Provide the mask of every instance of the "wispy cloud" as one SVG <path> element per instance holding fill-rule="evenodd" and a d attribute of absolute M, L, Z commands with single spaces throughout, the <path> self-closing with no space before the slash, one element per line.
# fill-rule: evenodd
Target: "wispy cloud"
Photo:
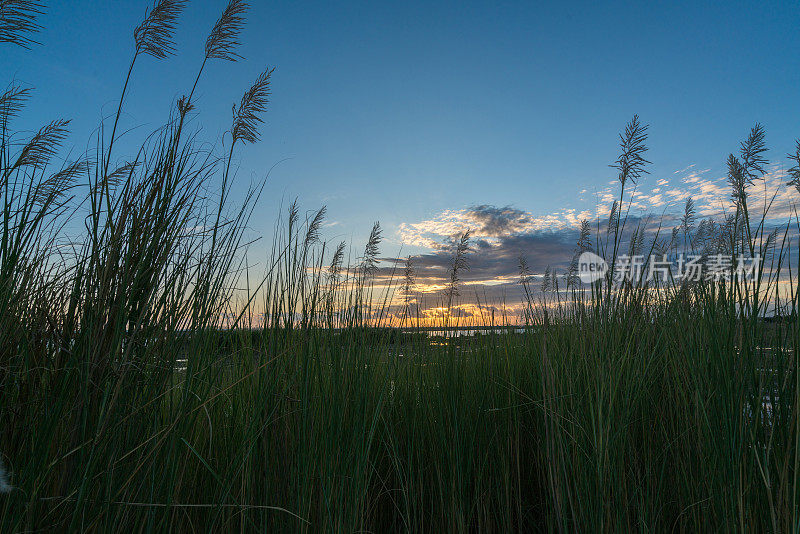
<path fill-rule="evenodd" d="M 644 217 L 650 214 L 663 214 L 667 218 L 679 214 L 688 198 L 692 198 L 695 203 L 698 215 L 702 217 L 721 218 L 735 208 L 730 193 L 730 187 L 725 176 L 710 177 L 710 169 L 696 169 L 694 164 L 676 172 L 671 179 L 657 179 L 653 182 L 640 184 L 639 188 L 630 192 L 631 208 L 632 212 Z M 795 191 L 785 185 L 789 177 L 781 165 L 774 165 L 764 177 L 748 189 L 748 203 L 751 210 L 762 212 L 765 206 L 769 207 L 770 219 L 775 220 L 791 216 L 793 207 L 799 200 Z M 597 204 L 591 211 L 601 218 L 609 214 L 613 202 L 619 198 L 619 188 L 609 187 L 597 192 Z"/>

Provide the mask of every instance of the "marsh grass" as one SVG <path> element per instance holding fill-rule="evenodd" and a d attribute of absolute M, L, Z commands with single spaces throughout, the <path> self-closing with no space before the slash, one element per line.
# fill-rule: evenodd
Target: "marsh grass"
<path fill-rule="evenodd" d="M 13 84 L 0 98 L 0 192 L 3 203 L 0 254 L 0 488 L 0 522 L 3 531 L 595 531 L 798 531 L 798 282 L 791 244 L 798 220 L 776 233 L 767 230 L 767 211 L 751 219 L 746 195 L 763 174 L 763 129 L 757 126 L 728 165 L 737 209 L 726 223 L 698 222 L 688 201 L 681 226 L 666 236 L 627 231 L 630 196 L 623 193 L 646 172 L 646 128 L 635 117 L 622 135 L 618 168 L 622 190 L 606 225 L 581 225 L 575 253 L 591 249 L 609 257 L 625 246 L 646 254 L 676 252 L 679 244 L 708 256 L 719 251 L 771 253 L 772 265 L 753 280 L 688 284 L 672 279 L 651 283 L 641 278 L 614 288 L 606 279 L 586 289 L 549 271 L 545 291 L 536 291 L 527 262 L 520 261 L 520 281 L 525 295 L 522 332 L 432 339 L 387 328 L 393 296 L 377 286 L 381 227 L 375 223 L 362 255 L 320 241 L 325 208 L 304 216 L 293 202 L 277 225 L 264 276 L 254 274 L 246 261 L 246 225 L 261 192 L 260 183 L 233 204 L 231 160 L 236 149 L 257 141 L 261 117 L 267 107 L 271 69 L 259 76 L 237 106 L 225 155 L 203 151 L 184 123 L 205 64 L 214 59 L 234 60 L 246 4 L 232 0 L 211 30 L 195 81 L 166 123 L 127 158 L 114 154 L 116 128 L 137 56 L 167 57 L 173 49 L 172 31 L 186 2 L 157 1 L 135 33 L 133 57 L 110 135 L 99 129 L 95 152 L 54 169 L 69 123 L 56 119 L 29 139 L 13 134 L 13 122 L 33 93 Z M 449 286 L 440 298 L 443 327 L 458 325 L 450 312 L 459 298 L 459 274 L 468 266 L 468 232 L 455 246 Z M 28 47 L 39 4 L 6 0 L 0 5 L 18 10 L 3 36 Z M 396 278 L 405 325 L 424 324 L 412 309 L 415 268 L 410 260 Z"/>

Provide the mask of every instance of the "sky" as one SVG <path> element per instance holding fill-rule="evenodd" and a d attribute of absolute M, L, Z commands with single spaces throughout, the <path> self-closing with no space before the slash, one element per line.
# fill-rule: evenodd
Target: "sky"
<path fill-rule="evenodd" d="M 766 127 L 773 184 L 778 188 L 796 137 L 800 137 L 800 68 L 800 7 L 794 2 L 658 3 L 536 2 L 253 2 L 241 37 L 240 62 L 212 62 L 199 83 L 193 125 L 207 144 L 222 145 L 234 103 L 264 68 L 273 66 L 272 95 L 259 143 L 241 148 L 236 154 L 238 190 L 270 172 L 265 193 L 251 224 L 254 232 L 270 235 L 279 210 L 297 196 L 303 209 L 329 208 L 324 237 L 361 248 L 375 220 L 384 228 L 383 254 L 437 258 L 452 235 L 470 227 L 480 252 L 481 238 L 507 266 L 472 269 L 475 279 L 490 280 L 516 270 L 515 253 L 555 261 L 573 245 L 579 219 L 602 216 L 617 192 L 612 165 L 618 154 L 618 134 L 635 113 L 649 126 L 649 174 L 642 182 L 637 215 L 676 213 L 688 195 L 700 196 L 700 210 L 711 216 L 725 197 L 725 160 L 757 121 Z M 148 2 L 127 0 L 108 2 L 77 0 L 50 3 L 33 51 L 4 47 L 0 67 L 4 83 L 13 80 L 35 88 L 34 100 L 19 121 L 30 130 L 56 117 L 72 118 L 70 144 L 82 151 L 102 118 L 113 112 L 133 49 L 132 30 L 143 17 Z M 202 58 L 204 40 L 226 2 L 219 0 L 193 0 L 180 21 L 176 37 L 178 54 L 161 62 L 147 56 L 137 64 L 121 124 L 132 144 L 160 126 L 179 96 L 189 91 Z M 550 241 L 562 244 L 548 253 Z"/>

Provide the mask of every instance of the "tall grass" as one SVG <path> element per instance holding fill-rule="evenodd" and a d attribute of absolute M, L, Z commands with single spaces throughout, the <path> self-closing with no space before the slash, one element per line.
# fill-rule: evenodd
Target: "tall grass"
<path fill-rule="evenodd" d="M 0 492 L 0 523 L 5 531 L 644 531 L 798 531 L 798 512 L 798 279 L 791 245 L 797 219 L 779 233 L 770 232 L 767 211 L 751 214 L 747 194 L 764 173 L 764 132 L 757 125 L 728 164 L 736 210 L 724 223 L 698 222 L 689 201 L 680 227 L 654 235 L 630 218 L 630 189 L 646 171 L 646 129 L 636 117 L 621 136 L 620 195 L 606 224 L 581 226 L 575 251 L 595 250 L 610 259 L 623 249 L 648 255 L 674 254 L 682 247 L 709 258 L 716 253 L 760 252 L 773 263 L 753 280 L 684 282 L 673 277 L 651 281 L 642 277 L 616 286 L 610 278 L 583 289 L 571 271 L 564 280 L 550 271 L 540 292 L 523 257 L 519 276 L 524 295 L 522 332 L 446 338 L 440 342 L 388 328 L 397 299 L 375 282 L 398 288 L 405 325 L 420 325 L 412 260 L 396 275 L 379 270 L 381 227 L 375 223 L 362 254 L 320 241 L 325 208 L 303 216 L 296 202 L 277 225 L 264 276 L 256 276 L 246 264 L 245 227 L 262 190 L 260 184 L 232 203 L 233 152 L 258 140 L 259 119 L 266 110 L 272 69 L 259 76 L 237 106 L 224 155 L 202 150 L 184 118 L 194 111 L 193 95 L 207 61 L 234 59 L 246 4 L 232 0 L 212 28 L 189 94 L 179 100 L 167 122 L 127 158 L 115 153 L 117 127 L 134 66 L 141 54 L 164 60 L 174 48 L 172 33 L 186 2 L 160 0 L 136 29 L 131 64 L 110 133 L 100 128 L 93 153 L 55 168 L 70 123 L 56 119 L 28 139 L 13 133 L 13 122 L 33 93 L 12 84 L 0 98 L 0 192 L 3 200 L 0 268 Z M 31 46 L 39 3 L 2 0 L 2 41 Z M 448 287 L 440 298 L 443 326 L 453 326 L 461 273 L 468 267 L 469 233 L 456 244 Z"/>

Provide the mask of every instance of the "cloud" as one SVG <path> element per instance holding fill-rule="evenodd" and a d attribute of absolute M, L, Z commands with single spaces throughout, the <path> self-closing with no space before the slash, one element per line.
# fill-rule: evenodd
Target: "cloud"
<path fill-rule="evenodd" d="M 529 213 L 507 206 L 503 208 L 499 208 L 489 205 L 481 205 L 470 208 L 466 213 L 467 219 L 474 223 L 477 227 L 476 233 L 489 236 L 501 236 L 517 232 L 523 231 L 529 227 L 534 221 Z"/>
<path fill-rule="evenodd" d="M 428 219 L 400 224 L 397 233 L 404 244 L 419 247 L 426 251 L 412 257 L 416 278 L 414 303 L 432 317 L 441 311 L 441 299 L 449 281 L 449 271 L 453 262 L 453 247 L 459 236 L 467 229 L 471 230 L 470 270 L 460 273 L 462 300 L 480 301 L 512 310 L 522 302 L 523 295 L 519 280 L 519 258 L 524 257 L 535 280 L 539 280 L 548 267 L 563 277 L 574 254 L 581 220 L 589 220 L 594 231 L 598 226 L 604 229 L 613 202 L 619 199 L 619 181 L 614 181 L 594 195 L 594 205 L 567 207 L 545 214 L 536 214 L 516 207 L 479 204 L 467 208 L 446 210 Z M 625 241 L 636 225 L 645 227 L 646 244 L 650 244 L 658 232 L 659 240 L 669 241 L 672 228 L 678 225 L 687 199 L 693 198 L 698 216 L 722 221 L 734 208 L 725 175 L 713 177 L 709 169 L 699 169 L 691 165 L 674 173 L 671 178 L 646 181 L 626 191 L 624 206 L 630 205 Z M 773 226 L 791 216 L 800 199 L 795 189 L 785 185 L 788 180 L 785 170 L 776 165 L 759 181 L 748 189 L 748 204 L 752 213 L 759 213 L 769 205 L 770 217 L 767 224 Z M 392 276 L 396 279 L 400 264 L 386 258 L 377 276 L 385 282 Z M 468 307 L 462 309 L 464 316 L 480 316 L 481 311 Z"/>
<path fill-rule="evenodd" d="M 539 230 L 523 233 L 515 233 L 501 236 L 494 240 L 477 238 L 472 241 L 468 255 L 469 271 L 462 274 L 464 281 L 489 283 L 499 278 L 518 278 L 519 257 L 524 257 L 533 271 L 542 272 L 547 266 L 560 266 L 565 268 L 571 260 L 577 237 L 577 231 L 570 228 L 551 231 Z M 453 261 L 453 248 L 440 244 L 436 250 L 430 253 L 412 256 L 413 265 L 419 281 L 431 284 L 447 282 Z M 390 263 L 399 260 L 384 258 L 383 260 Z M 389 274 L 390 267 L 384 267 L 385 274 Z"/>
<path fill-rule="evenodd" d="M 591 213 L 567 209 L 551 214 L 537 217 L 529 212 L 508 206 L 500 207 L 483 204 L 460 210 L 447 210 L 428 220 L 401 225 L 398 232 L 404 243 L 429 248 L 429 252 L 412 256 L 416 286 L 413 300 L 425 317 L 434 318 L 440 313 L 454 258 L 454 245 L 459 235 L 467 229 L 471 230 L 472 237 L 467 258 L 469 269 L 459 273 L 461 301 L 459 314 L 463 317 L 478 317 L 486 313 L 486 306 L 501 303 L 511 311 L 520 306 L 523 296 L 519 272 L 519 260 L 524 257 L 532 273 L 543 273 L 548 267 L 564 274 L 573 256 L 578 236 L 577 226 L 582 218 L 591 218 Z M 389 280 L 396 279 L 404 259 L 383 258 L 382 267 L 376 275 L 376 280 L 388 284 Z M 480 311 L 473 307 L 475 302 L 481 302 Z M 394 302 L 399 302 L 399 294 Z"/>
<path fill-rule="evenodd" d="M 567 208 L 547 215 L 535 216 L 532 213 L 509 206 L 501 207 L 484 204 L 458 210 L 445 210 L 433 218 L 414 223 L 401 223 L 398 228 L 398 235 L 404 244 L 438 250 L 447 249 L 456 237 L 469 229 L 473 239 L 485 241 L 496 245 L 503 237 L 546 231 L 560 230 L 577 227 L 581 218 L 589 218 L 593 215 L 588 210 L 577 213 L 575 209 Z"/>
<path fill-rule="evenodd" d="M 684 204 L 688 198 L 694 199 L 698 216 L 720 219 L 735 209 L 731 196 L 731 190 L 726 176 L 710 177 L 710 169 L 696 169 L 694 164 L 673 173 L 678 176 L 671 180 L 659 179 L 655 182 L 657 187 L 649 189 L 650 193 L 645 193 L 646 183 L 639 184 L 641 188 L 633 189 L 627 197 L 631 202 L 631 212 L 643 216 L 649 213 L 677 214 L 682 212 Z M 762 212 L 765 205 L 769 206 L 770 220 L 791 217 L 793 207 L 799 200 L 796 192 L 786 185 L 788 178 L 786 171 L 779 165 L 773 165 L 764 177 L 748 188 L 748 205 L 752 211 Z M 594 210 L 596 216 L 605 217 L 609 214 L 613 202 L 619 198 L 618 188 L 607 188 L 598 192 L 598 203 Z"/>

